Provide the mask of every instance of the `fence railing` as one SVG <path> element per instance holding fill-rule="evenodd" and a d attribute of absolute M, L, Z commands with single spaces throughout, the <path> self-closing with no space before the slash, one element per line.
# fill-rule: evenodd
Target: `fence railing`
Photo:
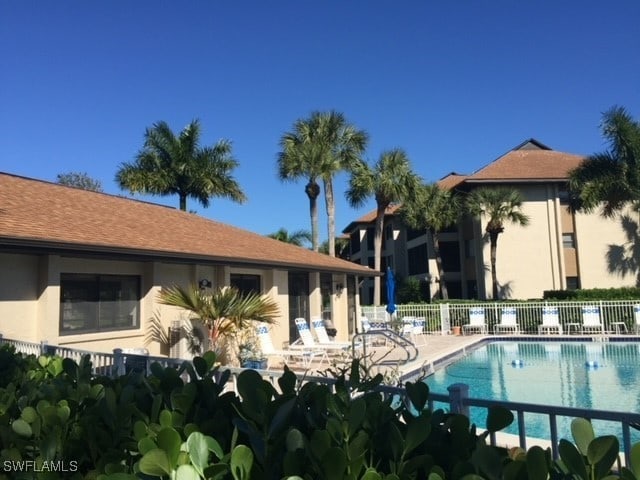
<path fill-rule="evenodd" d="M 569 332 L 568 326 L 580 326 L 583 322 L 583 307 L 598 307 L 601 321 L 606 331 L 618 333 L 635 332 L 640 321 L 640 300 L 630 300 L 628 301 L 570 301 L 508 302 L 446 303 L 397 305 L 393 318 L 400 321 L 404 316 L 423 317 L 426 321 L 425 332 L 433 334 L 448 334 L 452 327 L 460 327 L 469 324 L 469 309 L 480 307 L 484 308 L 485 320 L 489 332 L 494 332 L 496 324 L 500 323 L 503 310 L 509 308 L 516 310 L 516 319 L 522 333 L 538 333 L 538 327 L 542 322 L 542 307 L 558 307 L 559 320 L 564 332 Z M 386 311 L 384 306 L 361 306 L 361 313 L 373 322 L 388 322 L 392 318 Z"/>
<path fill-rule="evenodd" d="M 449 395 L 430 392 L 427 406 L 433 410 L 439 402 L 452 413 L 461 413 L 468 416 L 470 407 L 489 408 L 495 406 L 500 406 L 513 412 L 517 423 L 518 445 L 526 450 L 529 439 L 524 418 L 525 413 L 534 413 L 546 415 L 548 419 L 550 430 L 549 442 L 554 458 L 558 458 L 558 445 L 559 441 L 557 423 L 558 417 L 583 418 L 615 422 L 621 425 L 622 437 L 621 441 L 623 455 L 628 466 L 630 461 L 631 441 L 631 428 L 640 428 L 640 414 L 531 404 L 474 398 L 469 396 L 469 387 L 465 384 L 455 384 L 448 387 Z M 151 364 L 158 361 L 163 367 L 179 368 L 186 360 L 131 354 L 116 348 L 113 353 L 102 353 L 50 345 L 46 342 L 35 343 L 4 338 L 0 333 L 0 345 L 5 344 L 13 345 L 17 352 L 29 355 L 56 355 L 78 361 L 85 355 L 89 355 L 94 373 L 99 375 L 116 376 L 124 374 L 131 370 L 142 369 L 147 372 Z M 376 390 L 388 398 L 393 397 L 399 402 L 408 402 L 405 388 L 389 386 L 381 386 Z M 310 376 L 305 373 L 296 373 L 300 385 L 309 382 L 321 383 L 331 385 L 336 382 L 334 378 Z M 244 368 L 224 367 L 231 372 L 224 390 L 237 392 L 237 378 Z M 278 379 L 283 375 L 281 371 L 260 370 L 261 376 L 279 392 Z M 496 435 L 492 434 L 489 441 L 493 445 L 498 445 Z"/>

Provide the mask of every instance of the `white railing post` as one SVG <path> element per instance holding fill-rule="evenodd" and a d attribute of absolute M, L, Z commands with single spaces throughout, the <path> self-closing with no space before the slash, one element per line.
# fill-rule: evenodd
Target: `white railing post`
<path fill-rule="evenodd" d="M 114 360 L 112 375 L 115 376 L 121 376 L 125 374 L 125 368 L 124 357 L 123 352 L 121 348 L 117 348 L 113 350 Z"/>
<path fill-rule="evenodd" d="M 469 417 L 469 408 L 465 401 L 469 398 L 469 385 L 462 383 L 456 383 L 447 387 L 449 394 L 449 399 L 450 411 L 453 413 L 462 414 Z"/>

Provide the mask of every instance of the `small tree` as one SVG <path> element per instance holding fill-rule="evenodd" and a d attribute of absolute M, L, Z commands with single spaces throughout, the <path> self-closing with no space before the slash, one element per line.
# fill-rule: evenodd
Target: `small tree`
<path fill-rule="evenodd" d="M 504 224 L 508 222 L 524 226 L 529 225 L 529 217 L 520 211 L 523 200 L 519 191 L 513 188 L 499 187 L 482 187 L 472 191 L 467 198 L 466 207 L 472 215 L 487 217 L 487 224 L 485 230 L 489 237 L 490 243 L 490 257 L 493 293 L 493 299 L 497 300 L 499 296 L 496 266 L 498 236 L 504 231 Z"/>
<path fill-rule="evenodd" d="M 382 153 L 376 164 L 372 167 L 362 161 L 353 168 L 346 197 L 350 204 L 355 207 L 361 206 L 368 198 L 374 197 L 377 205 L 376 212 L 374 239 L 374 270 L 381 271 L 381 259 L 384 218 L 387 208 L 393 203 L 400 203 L 413 196 L 421 183 L 419 177 L 412 171 L 409 159 L 403 149 L 394 149 Z M 380 276 L 375 276 L 373 305 L 379 305 L 381 295 Z"/>
<path fill-rule="evenodd" d="M 251 323 L 255 321 L 269 323 L 274 323 L 279 311 L 277 304 L 272 300 L 254 293 L 242 293 L 232 287 L 215 289 L 212 293 L 205 293 L 195 285 L 187 289 L 177 286 L 162 289 L 159 295 L 159 303 L 178 307 L 188 310 L 192 315 L 194 320 L 202 322 L 208 329 L 211 349 L 221 358 L 225 359 L 226 346 L 225 339 L 233 336 L 242 329 L 250 327 Z"/>
<path fill-rule="evenodd" d="M 413 229 L 425 229 L 430 236 L 432 240 L 438 273 L 440 280 L 439 285 L 442 299 L 448 299 L 448 293 L 445 280 L 446 273 L 443 268 L 440 250 L 439 233 L 446 228 L 456 223 L 460 213 L 460 203 L 457 196 L 452 191 L 441 189 L 437 184 L 421 185 L 417 191 L 416 195 L 409 197 L 400 208 L 400 214 L 404 222 Z"/>
<path fill-rule="evenodd" d="M 102 192 L 103 190 L 101 182 L 91 177 L 86 172 L 69 172 L 65 173 L 57 174 L 57 183 L 62 185 L 69 186 L 91 191 Z"/>

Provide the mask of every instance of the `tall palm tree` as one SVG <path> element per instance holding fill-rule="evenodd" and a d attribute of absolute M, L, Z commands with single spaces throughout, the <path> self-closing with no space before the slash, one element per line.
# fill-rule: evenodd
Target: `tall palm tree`
<path fill-rule="evenodd" d="M 422 184 L 414 196 L 407 198 L 400 208 L 400 216 L 406 224 L 415 230 L 425 229 L 432 239 L 440 283 L 439 282 L 441 298 L 448 299 L 448 292 L 445 280 L 445 273 L 440 252 L 439 233 L 446 228 L 456 223 L 460 215 L 460 203 L 457 196 L 450 190 L 441 189 L 437 184 Z"/>
<path fill-rule="evenodd" d="M 577 207 L 588 212 L 603 203 L 602 213 L 609 217 L 620 211 L 623 207 L 631 203 L 637 207 L 640 202 L 640 123 L 634 120 L 623 107 L 614 107 L 604 113 L 601 126 L 603 135 L 609 144 L 609 150 L 605 152 L 591 155 L 578 167 L 570 173 L 570 189 L 577 197 Z"/>
<path fill-rule="evenodd" d="M 311 242 L 311 233 L 306 230 L 298 230 L 293 232 L 289 232 L 286 228 L 280 228 L 279 230 L 273 233 L 267 235 L 267 237 L 275 239 L 280 241 L 298 246 L 302 246 L 306 242 Z"/>
<path fill-rule="evenodd" d="M 224 355 L 225 349 L 224 341 L 241 330 L 250 326 L 251 322 L 255 321 L 269 323 L 274 323 L 275 319 L 279 314 L 279 309 L 276 303 L 272 300 L 254 293 L 242 293 L 234 287 L 216 289 L 211 293 L 206 293 L 194 285 L 188 288 L 176 286 L 164 288 L 160 291 L 158 297 L 161 304 L 179 307 L 188 310 L 192 316 L 192 320 L 199 321 L 208 328 L 211 349 L 219 355 Z"/>
<path fill-rule="evenodd" d="M 324 187 L 328 226 L 329 254 L 335 257 L 335 206 L 333 186 L 333 176 L 343 170 L 349 170 L 360 158 L 365 149 L 368 139 L 366 132 L 357 129 L 348 123 L 342 113 L 332 111 L 328 112 L 313 112 L 308 119 L 300 119 L 295 122 L 292 131 L 284 134 L 280 142 L 281 150 L 278 155 L 278 172 L 280 180 L 296 180 L 300 178 L 308 178 L 305 190 L 310 202 L 312 245 L 314 252 L 319 250 L 319 242 L 317 208 L 317 199 L 320 193 L 318 180 L 322 180 Z"/>
<path fill-rule="evenodd" d="M 504 232 L 505 223 L 512 223 L 518 225 L 525 226 L 529 225 L 529 217 L 520 211 L 522 206 L 523 198 L 518 190 L 505 187 L 480 187 L 470 192 L 466 200 L 466 206 L 470 214 L 488 218 L 485 230 L 490 240 L 490 257 L 493 292 L 492 293 L 494 300 L 499 298 L 496 265 L 498 236 Z"/>
<path fill-rule="evenodd" d="M 346 196 L 350 204 L 354 207 L 358 207 L 364 204 L 368 198 L 373 196 L 376 201 L 376 215 L 374 231 L 374 267 L 375 271 L 381 271 L 381 254 L 385 212 L 392 203 L 400 203 L 415 195 L 421 183 L 420 178 L 412 171 L 409 158 L 402 149 L 397 148 L 382 153 L 373 168 L 363 162 L 359 162 L 353 167 Z M 376 276 L 374 280 L 374 305 L 380 305 L 380 277 Z"/>
<path fill-rule="evenodd" d="M 146 129 L 144 145 L 133 163 L 122 163 L 116 175 L 116 180 L 122 189 L 126 189 L 133 193 L 147 193 L 163 196 L 178 194 L 179 198 L 179 208 L 185 212 L 187 197 L 195 198 L 204 208 L 208 207 L 212 197 L 225 197 L 241 204 L 247 199 L 231 173 L 238 164 L 232 155 L 231 143 L 224 139 L 210 147 L 199 147 L 200 127 L 198 120 L 194 120 L 184 128 L 177 137 L 165 121 L 156 123 L 150 128 Z"/>

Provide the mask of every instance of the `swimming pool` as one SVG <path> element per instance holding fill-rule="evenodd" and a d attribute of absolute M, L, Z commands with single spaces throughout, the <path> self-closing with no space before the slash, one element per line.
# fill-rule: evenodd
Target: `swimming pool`
<path fill-rule="evenodd" d="M 469 384 L 469 397 L 547 405 L 629 412 L 640 412 L 640 343 L 631 342 L 499 342 L 487 343 L 424 379 L 432 392 L 447 394 L 447 387 L 455 382 Z M 527 437 L 550 438 L 547 415 L 525 414 Z M 621 437 L 620 425 L 607 422 L 593 422 L 597 435 L 612 434 Z M 558 433 L 561 438 L 571 439 L 569 418 L 558 417 Z M 480 427 L 484 427 L 486 411 L 482 409 L 471 409 L 471 419 Z M 517 433 L 517 428 L 513 424 L 506 432 Z M 640 435 L 634 432 L 633 441 L 640 441 Z"/>

